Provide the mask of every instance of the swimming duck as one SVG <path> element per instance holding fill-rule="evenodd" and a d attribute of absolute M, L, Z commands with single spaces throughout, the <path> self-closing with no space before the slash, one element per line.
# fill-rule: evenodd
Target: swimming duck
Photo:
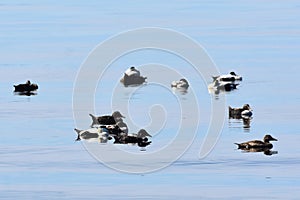
<path fill-rule="evenodd" d="M 114 143 L 124 144 L 133 143 L 138 143 L 142 144 L 148 142 L 148 138 L 146 137 L 153 137 L 144 129 L 140 129 L 142 130 L 139 130 L 138 134 L 128 134 L 116 136 L 113 138 L 115 138 L 115 142 Z"/>
<path fill-rule="evenodd" d="M 37 90 L 38 89 L 38 85 L 37 84 L 33 84 L 29 81 L 31 80 L 26 80 L 28 81 L 24 84 L 14 85 L 15 90 L 13 91 L 16 92 L 22 92 L 20 93 L 28 92 L 32 92 Z"/>
<path fill-rule="evenodd" d="M 235 72 L 230 72 L 230 73 L 226 75 L 214 76 L 212 77 L 214 82 L 216 80 L 227 82 L 242 81 L 242 77 L 235 74 Z"/>
<path fill-rule="evenodd" d="M 276 141 L 278 140 L 274 138 L 270 135 L 265 135 L 263 141 L 257 140 L 250 141 L 242 143 L 236 143 L 234 144 L 238 145 L 238 149 L 246 150 L 253 149 L 264 149 L 262 150 L 268 149 L 272 149 L 273 147 L 273 145 L 269 142 L 272 141 Z"/>
<path fill-rule="evenodd" d="M 132 85 L 140 85 L 146 82 L 147 77 L 140 76 L 140 72 L 134 67 L 130 67 L 132 68 L 127 69 L 124 74 L 125 75 L 121 78 L 120 82 L 124 84 L 125 87 Z"/>
<path fill-rule="evenodd" d="M 178 81 L 174 81 L 171 83 L 171 87 L 180 88 L 188 89 L 189 85 L 188 81 L 185 79 L 183 78 Z"/>
<path fill-rule="evenodd" d="M 252 116 L 252 110 L 249 104 L 243 104 L 245 105 L 241 108 L 233 108 L 229 106 L 229 117 L 232 118 L 248 118 Z"/>
<path fill-rule="evenodd" d="M 97 117 L 91 114 L 88 114 L 91 116 L 92 120 L 91 128 L 92 127 L 94 127 L 96 125 L 111 125 L 116 124 L 119 119 L 124 118 L 126 118 L 118 111 L 114 111 L 116 112 L 113 112 L 111 116 L 109 115 L 99 116 Z"/>
<path fill-rule="evenodd" d="M 112 139 L 113 138 L 109 135 L 109 131 L 104 127 L 100 127 L 102 128 L 93 128 L 85 130 L 80 130 L 75 128 L 74 130 L 76 131 L 77 135 L 77 139 L 74 141 L 79 141 L 83 139 L 83 140 L 87 140 L 91 142 L 94 141 L 99 141 L 101 143 L 107 143 L 107 141 Z"/>

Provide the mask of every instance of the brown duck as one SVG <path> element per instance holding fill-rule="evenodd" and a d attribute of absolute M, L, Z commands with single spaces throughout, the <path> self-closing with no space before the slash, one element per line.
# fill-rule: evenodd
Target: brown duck
<path fill-rule="evenodd" d="M 272 141 L 276 141 L 278 140 L 274 138 L 270 135 L 265 135 L 263 141 L 257 140 L 250 141 L 242 143 L 236 143 L 234 144 L 238 145 L 238 149 L 246 150 L 249 149 L 272 149 L 273 147 L 273 145 L 269 142 Z"/>

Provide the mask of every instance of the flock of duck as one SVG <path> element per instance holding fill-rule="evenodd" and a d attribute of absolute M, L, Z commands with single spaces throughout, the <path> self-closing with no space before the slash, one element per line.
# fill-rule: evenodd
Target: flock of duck
<path fill-rule="evenodd" d="M 110 140 L 114 139 L 114 144 L 130 144 L 134 145 L 136 144 L 140 147 L 145 147 L 152 143 L 149 141 L 149 137 L 153 137 L 144 129 L 140 129 L 137 134 L 133 133 L 129 134 L 128 132 L 128 128 L 127 124 L 123 120 L 124 116 L 118 111 L 116 111 L 111 114 L 113 115 L 96 116 L 89 114 L 92 120 L 91 128 L 85 130 L 73 129 L 77 132 L 77 137 L 76 141 L 85 140 L 91 142 L 95 142 L 106 143 Z"/>
<path fill-rule="evenodd" d="M 271 141 L 278 141 L 270 135 L 269 134 L 265 135 L 262 141 L 258 140 L 254 140 L 241 143 L 235 143 L 239 149 L 245 152 L 262 152 L 266 155 L 270 155 L 279 153 L 276 151 L 272 151 L 270 150 L 274 147 L 273 146 L 270 142 Z M 237 75 L 233 72 L 228 73 L 230 74 L 213 77 L 213 81 L 208 87 L 210 91 L 214 90 L 217 95 L 220 91 L 224 91 L 228 92 L 233 90 L 236 89 L 239 84 L 238 81 L 242 81 L 242 77 Z M 229 118 L 232 119 L 241 119 L 246 123 L 250 123 L 250 120 L 252 116 L 253 115 L 252 110 L 249 104 L 245 104 L 243 107 L 239 108 L 233 108 L 229 106 L 228 108 Z"/>
<path fill-rule="evenodd" d="M 82 140 L 95 141 L 102 143 L 106 143 L 110 140 L 114 139 L 114 144 L 136 144 L 140 147 L 145 147 L 151 144 L 150 137 L 152 137 L 145 129 L 141 129 L 136 133 L 129 133 L 127 124 L 123 120 L 125 117 L 118 111 L 116 111 L 111 114 L 113 115 L 96 116 L 92 114 L 89 114 L 92 120 L 92 123 L 88 129 L 84 130 L 74 129 L 77 133 L 77 137 L 76 141 Z M 228 75 L 212 76 L 213 82 L 208 85 L 208 90 L 217 94 L 221 91 L 229 92 L 236 89 L 239 84 L 238 82 L 242 81 L 242 77 L 231 71 Z M 239 149 L 248 152 L 263 152 L 267 155 L 277 154 L 277 151 L 271 151 L 273 145 L 269 142 L 278 140 L 268 134 L 264 136 L 263 141 L 256 140 L 240 143 L 235 143 Z M 141 76 L 140 70 L 138 70 L 133 66 L 126 70 L 120 81 L 125 87 L 132 86 L 137 86 L 146 82 L 147 77 Z M 247 120 L 251 119 L 253 113 L 249 104 L 245 104 L 242 108 L 233 108 L 229 106 L 228 112 L 229 114 L 229 118 Z M 14 92 L 20 95 L 35 95 L 38 88 L 38 84 L 32 84 L 29 80 L 24 84 L 14 85 Z M 188 82 L 184 77 L 178 81 L 171 82 L 171 87 L 184 93 L 186 93 L 189 86 Z"/>

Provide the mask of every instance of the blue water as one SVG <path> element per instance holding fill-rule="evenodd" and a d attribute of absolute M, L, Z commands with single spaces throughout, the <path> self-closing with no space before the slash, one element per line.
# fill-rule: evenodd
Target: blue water
<path fill-rule="evenodd" d="M 165 2 L 157 1 L 145 2 L 137 1 L 107 2 L 91 1 L 83 2 L 66 0 L 60 2 L 32 0 L 28 1 L 16 0 L 8 1 L 2 0 L 0 4 L 0 104 L 1 108 L 0 115 L 1 136 L 0 145 L 0 199 L 154 199 L 190 198 L 195 199 L 296 199 L 300 196 L 300 165 L 298 144 L 300 140 L 298 123 L 300 119 L 300 96 L 298 88 L 300 37 L 300 4 L 296 1 L 219 1 L 181 1 Z M 147 127 L 153 136 L 152 143 L 144 153 L 135 146 L 121 146 L 120 149 L 140 154 L 154 152 L 168 144 L 175 137 L 181 117 L 177 108 L 179 102 L 188 105 L 193 105 L 193 90 L 199 105 L 200 118 L 197 136 L 190 147 L 181 158 L 167 167 L 152 173 L 130 174 L 113 170 L 92 157 L 86 149 L 83 142 L 74 142 L 76 134 L 73 130 L 76 126 L 73 116 L 72 102 L 74 83 L 81 65 L 90 53 L 100 42 L 121 32 L 142 27 L 159 27 L 172 29 L 184 33 L 202 45 L 222 74 L 233 70 L 244 77 L 237 91 L 226 94 L 226 106 L 238 107 L 248 102 L 252 107 L 254 114 L 249 128 L 244 128 L 243 121 L 225 119 L 223 130 L 216 145 L 208 156 L 199 160 L 199 151 L 209 124 L 211 100 L 203 81 L 187 68 L 188 64 L 177 57 L 163 52 L 147 51 L 139 51 L 125 56 L 114 62 L 98 85 L 95 95 L 95 114 L 106 114 L 111 112 L 110 96 L 112 89 L 121 90 L 111 107 L 117 107 L 130 99 L 129 107 L 132 118 L 126 117 L 129 126 L 134 133 L 141 127 Z M 124 88 L 118 81 L 125 69 L 131 65 L 142 66 L 151 63 L 158 63 L 171 67 L 184 75 L 191 83 L 191 88 L 187 94 L 173 93 L 167 89 L 149 84 L 139 89 L 131 97 L 130 94 L 137 88 Z M 262 153 L 244 153 L 238 150 L 233 143 L 262 138 L 267 132 L 278 139 L 273 149 L 279 153 L 268 157 Z M 37 96 L 19 96 L 13 94 L 13 84 L 25 82 L 28 78 L 40 85 Z M 151 122 L 149 110 L 153 104 L 163 105 L 166 110 L 165 126 L 161 130 L 161 120 Z M 148 82 L 160 76 L 155 69 L 144 66 L 142 74 L 148 76 Z M 190 106 L 182 119 L 189 121 L 195 112 L 195 106 Z M 90 120 L 87 114 L 84 118 L 87 122 L 86 127 L 76 127 L 83 129 L 89 126 Z M 195 124 L 191 123 L 190 126 L 184 127 L 188 134 Z M 165 79 L 166 82 L 179 77 L 171 75 Z M 159 113 L 163 114 L 161 109 L 157 108 Z"/>

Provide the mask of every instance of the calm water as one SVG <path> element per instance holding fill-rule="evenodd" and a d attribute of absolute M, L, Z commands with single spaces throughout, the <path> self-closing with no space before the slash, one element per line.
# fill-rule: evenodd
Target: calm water
<path fill-rule="evenodd" d="M 300 118 L 300 96 L 298 87 L 300 38 L 300 4 L 296 1 L 225 1 L 174 1 L 171 5 L 167 2 L 155 1 L 148 3 L 137 1 L 107 2 L 89 1 L 85 3 L 67 0 L 60 3 L 49 1 L 1 0 L 0 5 L 0 34 L 1 38 L 0 59 L 0 124 L 1 128 L 0 153 L 0 199 L 132 199 L 172 199 L 177 198 L 210 199 L 297 199 L 300 195 L 300 151 L 298 147 L 300 129 L 298 125 Z M 115 108 L 128 100 L 135 88 L 124 88 L 117 81 L 128 66 L 158 63 L 170 66 L 188 78 L 198 100 L 200 115 L 199 129 L 196 137 L 191 146 L 180 159 L 164 169 L 151 173 L 133 175 L 116 171 L 105 166 L 93 158 L 80 142 L 74 142 L 77 134 L 72 130 L 76 126 L 73 118 L 72 101 L 73 85 L 81 64 L 95 46 L 106 39 L 122 31 L 146 26 L 169 28 L 186 34 L 201 44 L 206 50 L 223 74 L 233 70 L 244 77 L 239 89 L 226 95 L 226 105 L 237 107 L 247 102 L 253 107 L 254 115 L 249 128 L 244 128 L 243 121 L 226 119 L 221 136 L 212 152 L 205 159 L 199 160 L 198 154 L 209 123 L 210 109 L 210 97 L 203 82 L 184 67 L 186 64 L 176 57 L 161 52 L 143 51 L 123 57 L 115 62 L 97 87 L 95 98 L 95 107 L 97 115 L 111 113 L 110 98 L 112 87 L 121 91 L 112 106 Z M 128 123 L 134 133 L 141 127 L 148 127 L 149 132 L 155 135 L 145 153 L 134 147 L 119 147 L 138 154 L 153 152 L 167 144 L 176 134 L 180 117 L 178 110 L 178 101 L 184 104 L 191 104 L 193 97 L 191 90 L 186 95 L 174 94 L 165 88 L 148 85 L 137 90 L 131 98 L 129 105 L 133 123 Z M 277 155 L 267 156 L 262 153 L 243 153 L 237 150 L 233 143 L 262 138 L 265 133 L 270 133 L 279 140 L 274 143 L 274 150 L 278 151 Z M 39 83 L 38 95 L 29 97 L 14 95 L 12 85 L 28 80 Z M 167 116 L 164 129 L 159 133 L 160 121 L 151 124 L 151 118 L 148 113 L 153 103 L 165 106 Z M 155 69 L 144 66 L 142 73 L 152 80 L 157 76 Z M 193 116 L 195 108 L 190 106 L 188 114 L 183 119 L 189 121 Z M 86 116 L 87 126 L 78 128 L 87 128 L 91 120 Z M 175 75 L 167 78 L 174 79 L 179 78 Z M 185 127 L 188 134 L 191 127 Z"/>

